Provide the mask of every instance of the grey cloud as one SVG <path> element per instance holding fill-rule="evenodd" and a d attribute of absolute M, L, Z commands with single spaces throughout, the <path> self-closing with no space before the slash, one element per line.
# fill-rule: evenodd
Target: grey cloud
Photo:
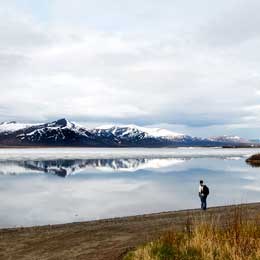
<path fill-rule="evenodd" d="M 0 103 L 4 110 L 0 110 L 0 120 L 41 121 L 53 120 L 59 117 L 67 117 L 72 120 L 94 124 L 99 122 L 130 123 L 145 125 L 161 124 L 182 125 L 184 129 L 196 132 L 211 127 L 225 131 L 224 125 L 244 123 L 248 117 L 247 124 L 255 128 L 253 112 L 243 108 L 259 104 L 259 95 L 255 94 L 260 87 L 258 49 L 258 38 L 255 32 L 259 30 L 255 25 L 259 16 L 251 10 L 258 5 L 255 1 L 240 1 L 239 7 L 235 5 L 236 1 L 224 2 L 215 2 L 211 7 L 204 1 L 189 3 L 185 1 L 167 1 L 163 4 L 156 1 L 149 1 L 150 5 L 139 4 L 139 10 L 135 9 L 137 2 L 128 2 L 128 5 L 106 3 L 107 8 L 101 9 L 89 1 L 77 1 L 73 2 L 69 1 L 53 1 L 49 6 L 50 13 L 46 14 L 45 23 L 41 23 L 32 16 L 16 11 L 15 16 L 7 12 L 0 31 L 0 68 L 1 90 Z M 243 25 L 239 35 L 238 29 L 240 24 L 239 15 L 243 16 L 242 23 L 250 13 L 251 19 L 251 33 Z M 104 25 L 109 17 L 111 25 L 109 29 Z M 213 17 L 217 17 L 214 23 L 209 23 Z M 237 27 L 229 34 L 234 23 Z M 241 11 L 241 4 L 246 5 Z M 118 14 L 118 8 L 123 10 Z M 213 36 L 217 38 L 212 43 Z"/>
<path fill-rule="evenodd" d="M 12 50 L 17 52 L 21 50 L 27 51 L 34 47 L 39 47 L 46 44 L 50 42 L 51 38 L 46 34 L 41 26 L 35 24 L 33 20 L 22 17 L 11 10 L 7 10 L 7 13 L 2 10 L 0 13 L 1 17 L 0 34 L 0 48 L 3 49 Z"/>
<path fill-rule="evenodd" d="M 29 58 L 25 56 L 20 54 L 10 53 L 3 52 L 2 54 L 0 51 L 0 76 L 1 74 L 6 72 L 7 74 L 11 72 L 9 71 L 16 71 L 20 68 L 28 63 L 29 59 Z M 10 77 L 10 73 L 8 76 Z"/>
<path fill-rule="evenodd" d="M 212 46 L 221 46 L 225 45 L 230 46 L 238 45 L 246 41 L 257 38 L 259 39 L 260 31 L 260 26 L 259 28 L 260 20 L 259 12 L 260 8 L 260 2 L 256 0 L 250 0 L 248 1 L 240 0 L 238 1 L 230 1 L 230 3 L 227 3 L 226 7 L 223 12 L 212 18 L 206 26 L 202 26 L 203 39 L 207 42 Z"/>

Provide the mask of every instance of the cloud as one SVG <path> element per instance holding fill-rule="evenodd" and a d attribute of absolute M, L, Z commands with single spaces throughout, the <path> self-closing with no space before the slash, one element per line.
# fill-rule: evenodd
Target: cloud
<path fill-rule="evenodd" d="M 0 113 L 0 120 L 41 121 L 50 120 L 64 116 L 76 121 L 99 124 L 103 122 L 144 124 L 149 125 L 160 124 L 181 125 L 192 134 L 209 127 L 220 130 L 229 128 L 221 126 L 247 124 L 256 129 L 258 120 L 254 112 L 246 107 L 259 105 L 260 86 L 258 48 L 260 40 L 259 29 L 256 25 L 259 18 L 256 12 L 257 1 L 241 1 L 236 5 L 234 0 L 228 3 L 221 1 L 210 6 L 203 1 L 188 4 L 184 1 L 167 1 L 161 3 L 153 1 L 148 5 L 134 1 L 122 3 L 100 1 L 103 5 L 94 5 L 89 1 L 63 1 L 53 1 L 42 9 L 29 1 L 26 6 L 13 0 L 11 7 L 6 4 L 3 9 L 0 34 L 0 76 L 1 80 Z M 249 135 L 247 130 L 241 134 Z"/>
<path fill-rule="evenodd" d="M 256 0 L 251 0 L 247 1 L 241 0 L 236 1 L 230 1 L 230 2 L 222 12 L 212 18 L 210 22 L 205 26 L 204 26 L 202 30 L 205 35 L 205 40 L 209 42 L 212 45 L 220 46 L 227 45 L 233 46 L 235 45 L 239 45 L 246 41 L 249 41 L 253 39 L 259 39 L 260 30 L 259 26 L 260 22 L 259 11 L 260 6 L 260 2 Z"/>

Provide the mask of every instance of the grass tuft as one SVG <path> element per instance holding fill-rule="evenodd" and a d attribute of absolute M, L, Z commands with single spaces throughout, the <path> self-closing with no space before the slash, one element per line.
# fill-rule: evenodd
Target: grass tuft
<path fill-rule="evenodd" d="M 250 219 L 248 216 L 246 209 L 236 208 L 232 214 L 225 219 L 215 219 L 213 215 L 209 220 L 193 220 L 189 219 L 182 231 L 171 230 L 162 235 L 160 238 L 143 246 L 141 246 L 134 251 L 129 252 L 124 258 L 124 260 L 260 260 L 260 222 L 258 218 Z"/>

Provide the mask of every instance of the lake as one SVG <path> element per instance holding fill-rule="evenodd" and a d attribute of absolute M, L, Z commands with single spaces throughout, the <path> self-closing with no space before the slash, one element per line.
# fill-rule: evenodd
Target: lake
<path fill-rule="evenodd" d="M 245 163 L 245 159 L 249 156 L 260 151 L 259 149 L 232 149 L 210 148 L 164 148 L 160 149 L 124 148 L 107 149 L 97 148 L 53 148 L 43 149 L 37 148 L 35 149 L 0 149 L 0 227 L 30 226 L 37 225 L 53 224 L 82 221 L 157 212 L 176 210 L 199 207 L 198 188 L 199 180 L 203 179 L 210 188 L 210 194 L 208 198 L 208 205 L 211 206 L 260 201 L 260 168 L 253 168 Z"/>

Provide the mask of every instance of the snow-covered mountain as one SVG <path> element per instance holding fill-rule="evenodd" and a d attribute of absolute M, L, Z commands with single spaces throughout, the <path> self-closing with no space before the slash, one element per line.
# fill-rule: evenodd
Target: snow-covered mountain
<path fill-rule="evenodd" d="M 134 125 L 121 125 L 117 126 L 110 125 L 106 126 L 100 126 L 89 131 L 100 138 L 112 138 L 116 142 L 122 146 L 134 145 L 135 146 L 142 146 L 151 145 L 158 146 L 170 144 L 174 142 L 184 142 L 192 138 L 188 136 L 183 134 L 173 132 L 165 129 L 155 128 L 147 128 Z"/>
<path fill-rule="evenodd" d="M 5 122 L 0 124 L 0 145 L 5 146 L 74 146 L 97 147 L 158 147 L 197 146 L 215 146 L 247 144 L 250 142 L 239 137 L 226 136 L 207 138 L 200 138 L 170 131 L 165 129 L 141 127 L 134 125 L 123 125 L 115 126 L 111 125 L 98 127 L 93 129 L 88 129 L 75 123 L 71 122 L 64 118 L 49 123 L 35 124 L 22 124 L 14 122 Z"/>
<path fill-rule="evenodd" d="M 119 126 L 109 125 L 104 125 L 93 129 L 94 132 L 99 134 L 106 133 L 112 133 L 116 136 L 123 138 L 134 136 L 140 134 L 144 134 L 144 137 L 149 138 L 164 138 L 171 139 L 182 138 L 186 135 L 179 133 L 173 132 L 165 129 L 157 128 L 151 128 L 143 127 L 135 125 L 123 125 Z"/>
<path fill-rule="evenodd" d="M 100 140 L 86 129 L 69 121 L 65 119 L 60 119 L 50 123 L 27 125 L 23 124 L 18 124 L 15 122 L 2 123 L 0 126 L 0 144 L 3 145 L 28 146 L 74 146 L 97 146 L 100 144 Z"/>
<path fill-rule="evenodd" d="M 220 142 L 235 143 L 249 143 L 249 141 L 245 139 L 238 136 L 232 136 L 224 135 L 222 136 L 210 137 L 209 140 Z"/>

